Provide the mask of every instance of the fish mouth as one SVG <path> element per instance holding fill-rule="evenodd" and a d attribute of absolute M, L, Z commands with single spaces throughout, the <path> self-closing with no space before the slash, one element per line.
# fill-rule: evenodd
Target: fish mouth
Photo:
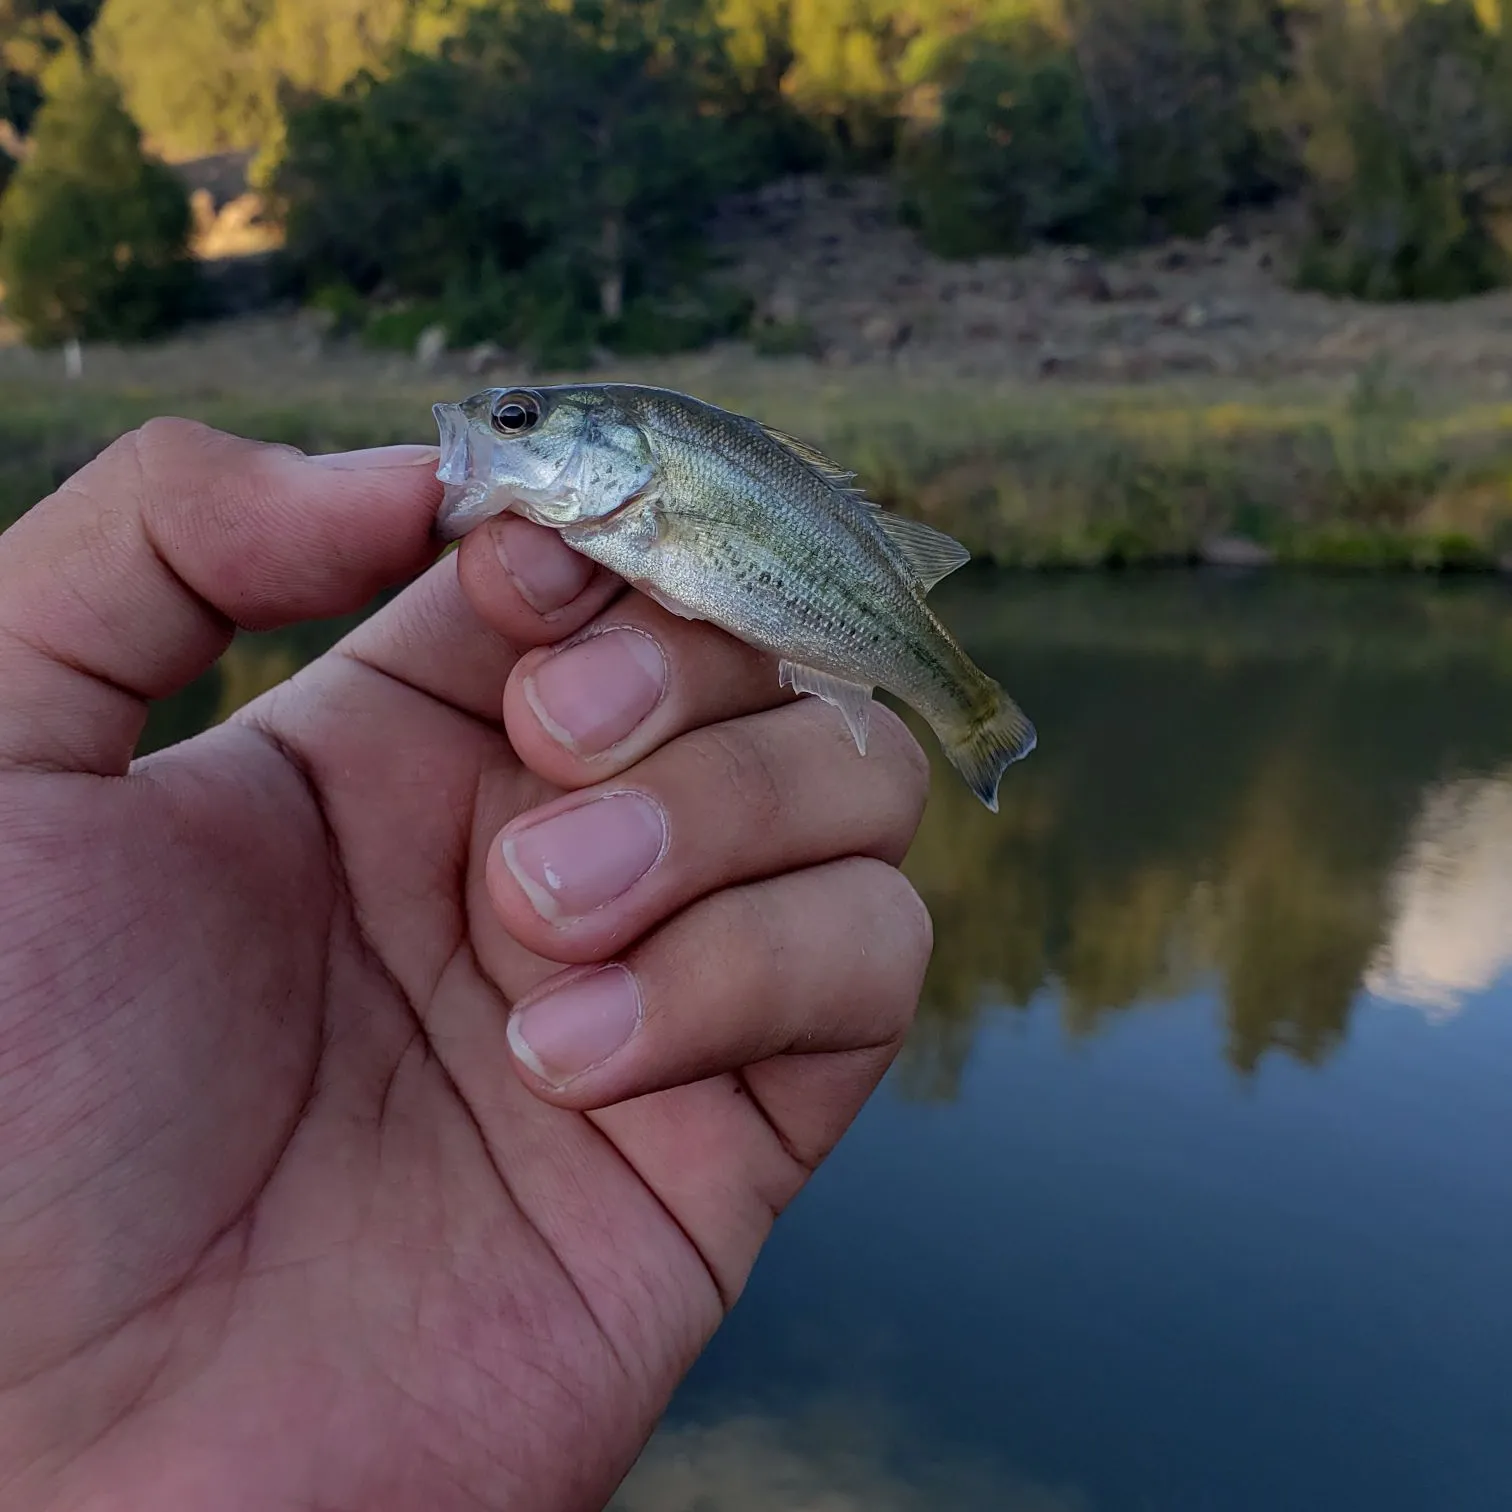
<path fill-rule="evenodd" d="M 451 485 L 466 484 L 469 474 L 470 452 L 468 441 L 468 420 L 461 405 L 454 403 L 438 403 L 433 406 L 433 415 L 439 432 L 440 460 L 436 476 L 443 483 Z"/>
<path fill-rule="evenodd" d="M 484 520 L 504 509 L 492 496 L 494 492 L 485 478 L 473 478 L 469 421 L 462 404 L 438 403 L 433 406 L 433 414 L 439 432 L 440 456 L 436 477 L 443 485 L 443 500 L 433 523 L 433 532 L 440 541 L 447 543 L 458 541 Z"/>

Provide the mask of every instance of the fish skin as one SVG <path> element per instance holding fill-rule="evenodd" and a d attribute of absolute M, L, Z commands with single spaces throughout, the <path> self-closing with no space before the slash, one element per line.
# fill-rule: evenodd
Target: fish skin
<path fill-rule="evenodd" d="M 924 601 L 932 585 L 969 558 L 950 537 L 876 507 L 830 459 L 782 432 L 678 392 L 623 383 L 484 390 L 457 405 L 436 405 L 446 497 L 436 523 L 442 539 L 457 539 L 483 520 L 510 509 L 561 532 L 565 542 L 678 614 L 710 622 L 780 659 L 781 681 L 837 705 L 863 753 L 873 690 L 881 686 L 917 710 L 930 723 L 951 762 L 992 812 L 1003 770 L 1035 749 L 1035 728 L 1003 689 L 974 664 Z M 520 395 L 540 406 L 540 421 L 519 435 L 501 435 L 492 415 Z"/>

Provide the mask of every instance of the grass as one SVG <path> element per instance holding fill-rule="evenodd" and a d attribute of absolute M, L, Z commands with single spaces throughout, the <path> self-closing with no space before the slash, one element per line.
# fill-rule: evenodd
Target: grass
<path fill-rule="evenodd" d="M 660 360 L 597 375 L 672 384 L 809 437 L 854 469 L 877 500 L 930 521 L 958 537 L 977 555 L 1019 568 L 1081 568 L 1195 561 L 1215 539 L 1243 540 L 1279 563 L 1351 570 L 1483 571 L 1512 564 L 1512 404 L 1427 402 L 1367 371 L 1349 389 L 1303 393 L 1281 388 L 994 386 L 877 370 L 836 372 L 800 358 L 762 359 L 740 352 Z M 412 365 L 351 362 L 275 374 L 176 371 L 165 363 L 156 376 L 124 383 L 107 371 L 82 383 L 0 373 L 0 523 L 13 518 L 125 429 L 158 412 L 188 415 L 245 434 L 319 450 L 434 437 L 430 403 L 466 393 L 488 381 L 457 372 L 418 373 Z"/>

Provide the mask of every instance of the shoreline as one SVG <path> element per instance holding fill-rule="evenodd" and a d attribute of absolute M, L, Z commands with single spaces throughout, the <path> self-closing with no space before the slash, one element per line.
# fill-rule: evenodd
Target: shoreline
<path fill-rule="evenodd" d="M 1512 402 L 1445 383 L 1408 388 L 1371 367 L 1344 381 L 1107 382 L 982 380 L 884 363 L 838 369 L 810 360 L 765 358 L 733 345 L 675 358 L 607 361 L 579 375 L 477 369 L 461 354 L 430 363 L 313 337 L 306 322 L 293 318 L 216 324 L 145 348 L 91 349 L 81 379 L 66 379 L 60 354 L 0 348 L 0 525 L 7 524 L 120 434 L 156 414 L 175 414 L 312 452 L 434 438 L 431 403 L 501 383 L 633 380 L 682 389 L 804 436 L 851 470 L 880 504 L 918 517 L 958 538 L 977 559 L 1005 568 L 1050 572 L 1130 569 L 1512 575 Z"/>

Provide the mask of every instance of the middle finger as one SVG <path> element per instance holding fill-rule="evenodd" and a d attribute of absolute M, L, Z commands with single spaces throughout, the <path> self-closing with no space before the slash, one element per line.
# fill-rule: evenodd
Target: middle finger
<path fill-rule="evenodd" d="M 779 684 L 776 660 L 709 624 L 676 617 L 638 593 L 626 593 L 570 640 L 527 653 L 510 672 L 503 703 L 505 725 L 513 749 L 537 774 L 561 788 L 579 789 L 616 775 L 689 730 L 792 702 L 795 696 Z M 844 731 L 839 713 L 830 710 L 835 726 Z"/>
<path fill-rule="evenodd" d="M 875 711 L 873 739 L 862 757 L 837 712 L 812 698 L 778 709 L 702 728 L 676 739 L 624 774 L 546 805 L 507 825 L 490 851 L 485 872 L 493 904 L 511 935 L 535 953 L 566 964 L 601 960 L 703 895 L 723 888 L 845 856 L 866 856 L 895 865 L 902 860 L 922 813 L 928 781 L 928 761 L 904 723 L 883 706 Z"/>

